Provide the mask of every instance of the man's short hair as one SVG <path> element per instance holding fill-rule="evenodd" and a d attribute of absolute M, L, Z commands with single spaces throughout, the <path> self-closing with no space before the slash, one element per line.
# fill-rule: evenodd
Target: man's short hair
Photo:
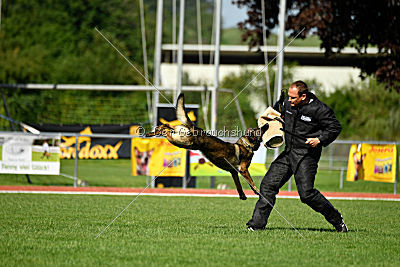
<path fill-rule="evenodd" d="M 298 89 L 298 95 L 301 96 L 304 94 L 306 94 L 308 97 L 309 92 L 308 87 L 306 83 L 300 80 L 293 82 L 291 86 L 291 87 L 294 86 Z"/>

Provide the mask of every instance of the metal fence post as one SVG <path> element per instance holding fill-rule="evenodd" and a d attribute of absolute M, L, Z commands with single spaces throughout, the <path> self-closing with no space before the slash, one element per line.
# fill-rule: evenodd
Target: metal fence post
<path fill-rule="evenodd" d="M 187 188 L 187 184 L 190 177 L 190 150 L 186 150 L 185 152 L 186 154 L 185 171 L 184 175 L 182 179 L 182 188 L 185 189 Z"/>
<path fill-rule="evenodd" d="M 74 174 L 74 187 L 77 187 L 78 167 L 78 161 L 79 153 L 78 148 L 79 144 L 78 143 L 79 136 L 80 135 L 76 134 L 75 139 L 75 157 Z"/>
<path fill-rule="evenodd" d="M 331 145 L 328 147 L 329 159 L 329 167 L 330 171 L 332 169 L 333 161 L 333 145 Z"/>
<path fill-rule="evenodd" d="M 211 176 L 210 179 L 210 188 L 215 188 L 215 176 Z"/>
<path fill-rule="evenodd" d="M 394 190 L 394 195 L 398 194 L 397 193 L 397 181 L 400 175 L 400 170 L 399 166 L 400 162 L 400 155 L 398 158 L 397 169 L 399 170 L 397 171 L 398 175 L 395 175 Z"/>
<path fill-rule="evenodd" d="M 344 188 L 343 187 L 343 177 L 344 169 L 342 166 L 340 174 L 340 189 Z"/>

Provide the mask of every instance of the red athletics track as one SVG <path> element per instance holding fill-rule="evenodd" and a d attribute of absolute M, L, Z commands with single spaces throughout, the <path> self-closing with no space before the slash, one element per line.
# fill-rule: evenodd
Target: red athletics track
<path fill-rule="evenodd" d="M 77 194 L 100 195 L 136 195 L 144 190 L 141 188 L 106 187 L 77 187 L 77 188 L 65 186 L 0 186 L 0 193 L 31 193 L 54 194 Z M 163 189 L 155 188 L 147 188 L 141 195 L 173 196 L 192 196 L 215 197 L 238 197 L 236 190 L 199 189 L 164 188 Z M 400 201 L 400 194 L 395 195 L 387 193 L 360 193 L 338 192 L 321 192 L 329 199 L 360 200 L 377 200 Z M 298 198 L 298 193 L 296 192 L 281 191 L 278 196 L 280 198 Z M 245 190 L 246 195 L 249 197 L 257 197 L 251 190 Z"/>

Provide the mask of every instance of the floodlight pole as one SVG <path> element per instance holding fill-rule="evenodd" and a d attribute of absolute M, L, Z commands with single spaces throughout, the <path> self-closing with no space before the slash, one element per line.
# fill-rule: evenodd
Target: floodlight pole
<path fill-rule="evenodd" d="M 176 0 L 173 0 L 172 3 L 173 7 L 172 8 L 172 44 L 176 45 Z M 176 52 L 174 48 L 172 51 L 172 63 L 175 63 L 176 61 Z"/>
<path fill-rule="evenodd" d="M 283 74 L 284 52 L 284 47 L 285 25 L 285 16 L 286 4 L 286 0 L 280 0 L 279 22 L 278 41 L 278 51 L 281 51 L 278 55 L 277 61 L 278 69 L 277 68 L 278 74 L 278 79 L 276 80 L 275 87 L 275 97 L 276 101 L 278 100 L 280 96 L 280 92 L 282 89 Z"/>
<path fill-rule="evenodd" d="M 75 137 L 75 152 L 74 169 L 74 187 L 77 187 L 78 173 L 78 167 L 79 149 L 79 134 L 76 134 Z"/>
<path fill-rule="evenodd" d="M 215 43 L 214 60 L 215 72 L 214 87 L 211 93 L 211 126 L 212 134 L 216 135 L 217 123 L 218 96 L 219 80 L 219 70 L 220 48 L 220 43 L 221 21 L 221 13 L 222 7 L 221 9 L 222 4 L 221 0 L 216 0 L 215 3 Z M 215 176 L 210 176 L 210 187 L 215 189 Z"/>
<path fill-rule="evenodd" d="M 162 34 L 162 28 L 163 6 L 163 0 L 158 0 L 157 9 L 156 29 L 155 44 L 154 68 L 154 85 L 158 88 L 160 85 L 160 74 L 161 56 Z M 155 127 L 157 124 L 157 106 L 159 102 L 159 93 L 156 89 L 156 91 L 153 91 L 153 126 Z"/>
<path fill-rule="evenodd" d="M 221 9 L 222 4 L 221 0 L 216 0 L 215 3 L 216 3 L 215 10 L 215 28 L 216 26 L 215 35 L 215 49 L 214 60 L 215 72 L 214 87 L 212 91 L 211 104 L 211 129 L 214 135 L 217 127 L 217 119 L 218 99 L 219 77 L 219 71 L 220 49 L 220 43 L 221 21 Z"/>
<path fill-rule="evenodd" d="M 156 31 L 155 41 L 155 45 L 154 68 L 154 85 L 158 88 L 160 85 L 160 75 L 161 57 L 162 35 L 162 28 L 163 6 L 163 0 L 158 0 L 157 5 Z M 156 127 L 157 125 L 157 108 L 159 101 L 159 90 L 154 90 L 153 93 L 153 126 Z M 155 186 L 155 180 L 152 175 L 151 186 L 153 189 Z"/>
<path fill-rule="evenodd" d="M 285 26 L 285 18 L 286 4 L 286 0 L 280 0 L 279 20 L 278 41 L 278 51 L 280 51 L 277 58 L 277 69 L 278 75 L 275 76 L 278 77 L 275 81 L 275 88 L 274 92 L 275 98 L 274 96 L 275 101 L 278 101 L 282 88 L 283 74 L 284 52 L 284 48 Z M 279 152 L 279 148 L 274 149 L 274 159 L 278 158 Z M 291 191 L 292 178 L 289 179 L 288 187 L 288 191 Z"/>
<path fill-rule="evenodd" d="M 400 177 L 400 170 L 399 166 L 400 162 L 400 155 L 398 158 L 398 162 L 397 166 L 398 172 L 399 175 L 397 175 L 395 174 L 394 190 L 394 195 L 398 194 L 397 193 L 397 182 Z"/>
<path fill-rule="evenodd" d="M 183 52 L 184 32 L 184 19 L 185 11 L 184 13 L 185 5 L 185 0 L 180 0 L 180 6 L 179 25 L 178 46 L 178 62 L 177 60 L 178 66 L 178 70 L 177 85 L 174 96 L 174 102 L 175 104 L 178 97 L 181 92 L 182 84 L 183 61 Z"/>

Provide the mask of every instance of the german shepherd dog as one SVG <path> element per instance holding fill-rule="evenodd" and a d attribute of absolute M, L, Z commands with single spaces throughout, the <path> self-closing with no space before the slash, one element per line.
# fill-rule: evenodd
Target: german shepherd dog
<path fill-rule="evenodd" d="M 255 152 L 260 147 L 262 133 L 260 129 L 249 128 L 242 137 L 240 137 L 236 143 L 229 143 L 209 134 L 202 129 L 194 125 L 185 112 L 184 103 L 184 95 L 180 94 L 177 101 L 176 108 L 176 114 L 177 118 L 183 125 L 172 126 L 167 124 L 163 124 L 155 128 L 154 132 L 146 134 L 147 137 L 159 135 L 166 137 L 168 141 L 177 147 L 194 150 L 199 150 L 216 166 L 231 173 L 233 179 L 237 189 L 240 199 L 245 200 L 247 198 L 243 190 L 239 179 L 238 172 L 245 178 L 250 185 L 253 191 L 257 194 L 257 190 L 248 170 L 252 158 Z"/>

